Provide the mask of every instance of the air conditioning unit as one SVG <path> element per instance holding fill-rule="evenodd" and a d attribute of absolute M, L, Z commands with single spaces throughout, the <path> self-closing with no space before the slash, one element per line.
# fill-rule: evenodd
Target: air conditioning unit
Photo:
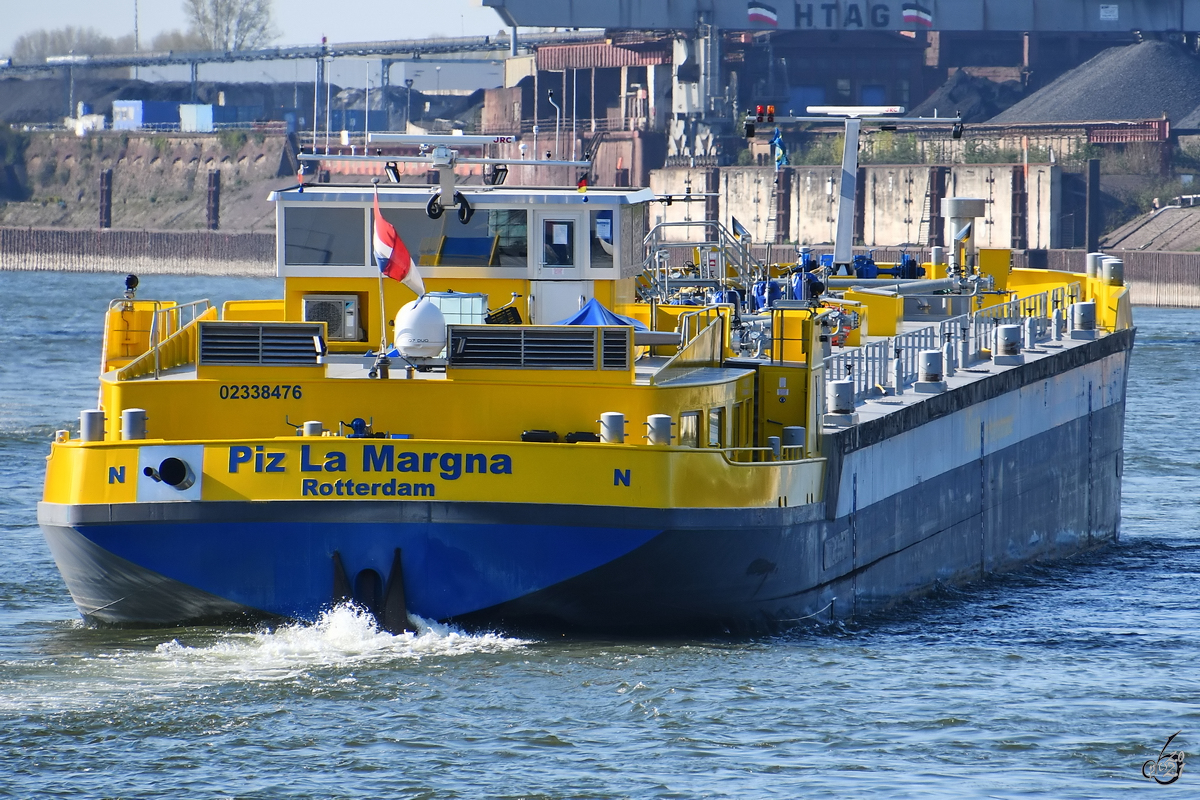
<path fill-rule="evenodd" d="M 360 327 L 358 300 L 357 295 L 304 295 L 303 300 L 303 321 L 325 322 L 327 326 L 327 338 L 331 341 L 365 341 L 365 332 Z"/>

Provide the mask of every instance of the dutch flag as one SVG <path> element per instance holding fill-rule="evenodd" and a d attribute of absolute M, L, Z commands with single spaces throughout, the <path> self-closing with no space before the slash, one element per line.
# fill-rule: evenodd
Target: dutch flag
<path fill-rule="evenodd" d="M 915 2 L 904 3 L 902 9 L 903 19 L 904 23 L 928 28 L 932 28 L 933 24 L 933 11 Z"/>
<path fill-rule="evenodd" d="M 775 8 L 757 0 L 750 0 L 748 3 L 748 18 L 751 23 L 765 24 L 773 27 L 778 25 L 778 16 Z"/>
<path fill-rule="evenodd" d="M 407 248 L 392 225 L 381 215 L 377 191 L 374 200 L 373 252 L 382 275 L 401 282 L 419 296 L 425 295 L 423 282 Z"/>

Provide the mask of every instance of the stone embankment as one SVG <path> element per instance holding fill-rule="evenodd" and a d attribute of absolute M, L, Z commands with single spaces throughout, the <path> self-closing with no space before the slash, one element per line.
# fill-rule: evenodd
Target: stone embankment
<path fill-rule="evenodd" d="M 283 155 L 287 140 L 283 136 L 241 131 L 190 135 L 109 131 L 80 138 L 69 132 L 20 133 L 21 157 L 8 156 L 7 179 L 0 188 L 0 227 L 91 229 L 99 228 L 100 176 L 105 169 L 113 170 L 111 224 L 114 229 L 176 231 L 199 230 L 207 228 L 207 184 L 209 172 L 221 172 L 219 230 L 233 232 L 273 232 L 274 224 L 273 206 L 267 199 L 270 191 L 295 181 Z"/>

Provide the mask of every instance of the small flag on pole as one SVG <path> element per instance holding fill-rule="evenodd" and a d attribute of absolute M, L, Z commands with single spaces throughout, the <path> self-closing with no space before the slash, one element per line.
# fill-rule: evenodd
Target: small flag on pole
<path fill-rule="evenodd" d="M 928 28 L 932 28 L 933 24 L 933 11 L 916 2 L 909 2 L 902 5 L 902 18 L 905 24 Z"/>
<path fill-rule="evenodd" d="M 778 17 L 776 8 L 758 0 L 750 0 L 747 5 L 748 22 L 766 25 L 774 27 L 778 27 Z"/>
<path fill-rule="evenodd" d="M 588 176 L 586 174 L 579 178 L 577 185 L 577 190 L 582 193 L 586 192 L 588 188 Z"/>
<path fill-rule="evenodd" d="M 423 282 L 407 248 L 393 226 L 381 214 L 376 190 L 374 201 L 374 219 L 373 252 L 382 275 L 401 282 L 419 296 L 425 295 Z"/>
<path fill-rule="evenodd" d="M 731 217 L 732 228 L 734 233 L 739 239 L 743 238 L 750 239 L 750 232 L 734 217 Z"/>

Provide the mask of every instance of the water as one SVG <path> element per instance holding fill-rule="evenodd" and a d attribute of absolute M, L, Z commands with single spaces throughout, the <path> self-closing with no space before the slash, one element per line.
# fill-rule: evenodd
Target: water
<path fill-rule="evenodd" d="M 45 454 L 54 429 L 77 426 L 77 410 L 94 405 L 100 315 L 120 276 L 0 272 L 0 714 L 0 797 L 447 798 L 1124 797 L 1139 791 L 1191 797 L 1200 778 L 1190 767 L 1173 787 L 1153 786 L 1139 771 L 1174 731 L 1184 730 L 1171 746 L 1196 754 L 1200 735 L 1200 640 L 1194 634 L 1200 622 L 1200 443 L 1192 399 L 1199 377 L 1200 313 L 1140 308 L 1128 404 L 1123 535 L 1121 544 L 1063 565 L 1038 568 L 917 601 L 882 619 L 761 639 L 662 642 L 530 641 L 497 636 L 468 636 L 435 625 L 401 638 L 383 634 L 349 609 L 337 609 L 316 625 L 264 631 L 199 628 L 144 631 L 95 630 L 82 627 L 34 521 Z M 279 296 L 281 285 L 273 280 L 147 277 L 142 296 L 196 297 Z"/>

